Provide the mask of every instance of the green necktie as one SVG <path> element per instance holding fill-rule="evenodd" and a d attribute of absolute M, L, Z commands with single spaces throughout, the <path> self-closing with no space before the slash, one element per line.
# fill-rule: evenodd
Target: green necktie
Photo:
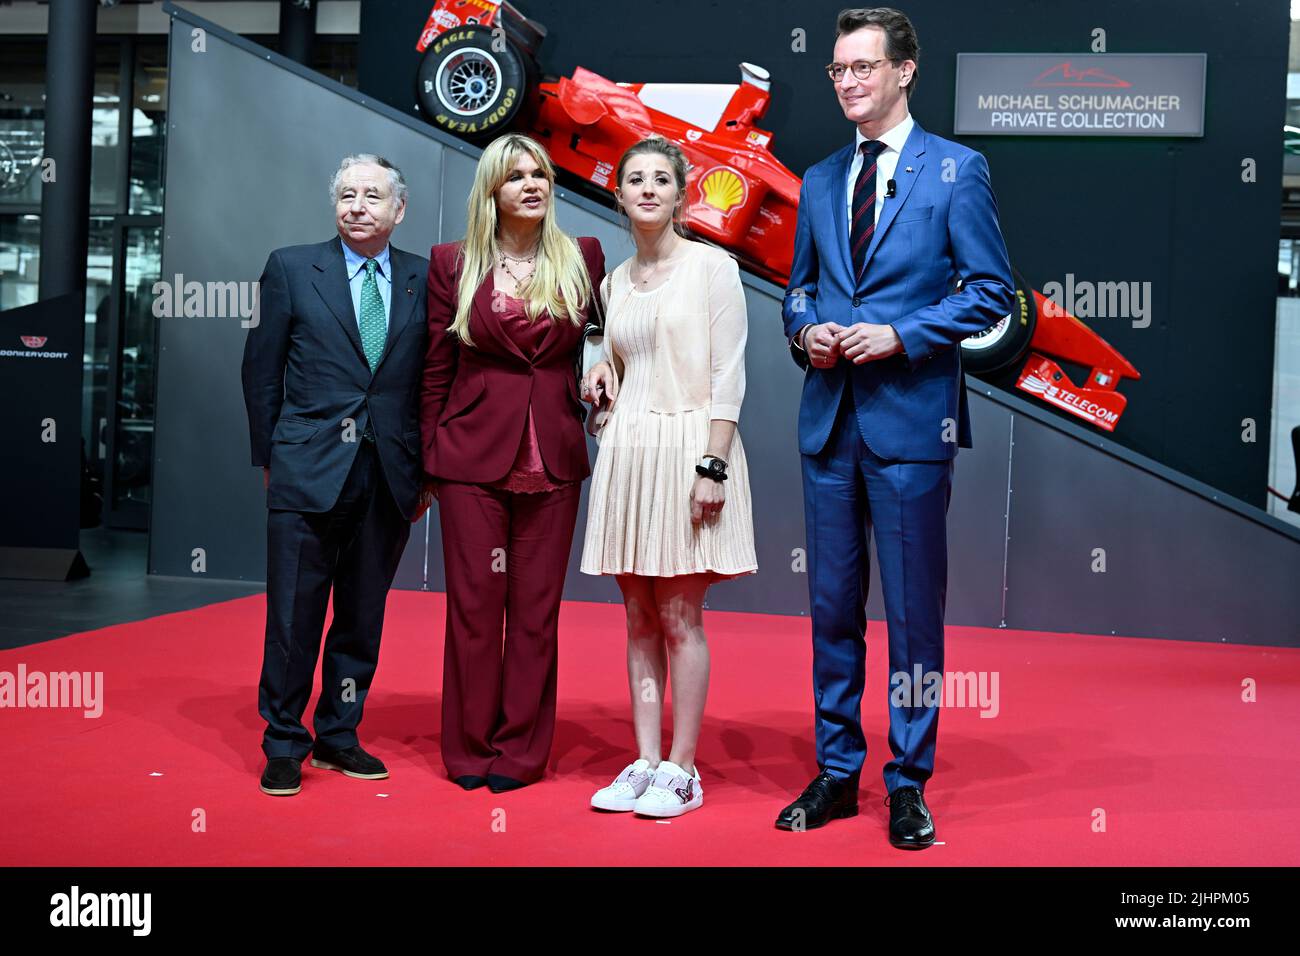
<path fill-rule="evenodd" d="M 373 374 L 383 353 L 387 334 L 385 310 L 375 275 L 378 264 L 373 258 L 365 261 L 366 277 L 361 291 L 360 304 L 359 330 L 365 356 Z"/>

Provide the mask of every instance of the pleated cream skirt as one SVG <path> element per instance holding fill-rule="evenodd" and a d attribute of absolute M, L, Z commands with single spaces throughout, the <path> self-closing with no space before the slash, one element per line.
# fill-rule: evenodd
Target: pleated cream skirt
<path fill-rule="evenodd" d="M 707 448 L 709 429 L 708 408 L 667 415 L 620 406 L 625 396 L 622 392 L 599 437 L 599 449 L 591 482 L 581 570 L 589 574 L 633 574 L 645 576 L 671 576 L 709 572 L 728 578 L 757 571 L 747 463 L 740 435 L 736 433 L 729 453 L 724 506 L 715 522 L 691 523 L 690 493 L 697 477 L 694 469 Z"/>

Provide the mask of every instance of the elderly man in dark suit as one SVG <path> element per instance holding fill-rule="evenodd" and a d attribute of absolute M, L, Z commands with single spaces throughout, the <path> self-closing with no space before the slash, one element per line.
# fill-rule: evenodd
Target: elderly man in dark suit
<path fill-rule="evenodd" d="M 400 171 L 383 157 L 363 154 L 346 157 L 330 183 L 339 235 L 325 242 L 272 251 L 260 281 L 260 320 L 247 334 L 242 373 L 254 466 L 264 468 L 268 513 L 267 619 L 258 711 L 267 723 L 262 746 L 267 759 L 260 789 L 271 795 L 293 795 L 301 790 L 301 762 L 311 753 L 313 766 L 364 779 L 387 778 L 385 764 L 361 748 L 356 732 L 377 664 L 386 597 L 411 530 L 430 502 L 423 493 L 418 398 L 426 341 L 426 259 L 391 247 L 389 237 L 406 212 L 407 187 Z M 334 615 L 325 640 L 321 692 L 314 716 L 315 739 L 301 722 L 311 691 L 331 589 Z"/>

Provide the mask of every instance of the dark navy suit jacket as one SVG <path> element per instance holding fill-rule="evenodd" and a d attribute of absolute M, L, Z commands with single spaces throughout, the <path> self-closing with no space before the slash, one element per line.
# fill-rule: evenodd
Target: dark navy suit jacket
<path fill-rule="evenodd" d="M 253 466 L 269 466 L 268 509 L 322 513 L 335 505 L 367 428 L 373 433 L 384 476 L 398 508 L 409 518 L 415 515 L 422 472 L 418 400 L 426 342 L 426 259 L 390 246 L 391 288 L 388 330 L 384 350 L 373 376 L 365 358 L 348 282 L 341 239 L 284 248 L 271 252 L 260 281 L 259 323 L 248 331 L 241 375 L 249 423 Z"/>
<path fill-rule="evenodd" d="M 862 280 L 855 280 L 849 249 L 846 190 L 854 148 L 852 143 L 807 170 L 801 190 L 792 267 L 782 311 L 787 339 L 807 325 L 833 321 L 845 326 L 861 322 L 892 324 L 903 344 L 906 354 L 856 365 L 843 357 L 829 370 L 810 367 L 802 350 L 791 348 L 797 362 L 806 369 L 799 419 L 800 451 L 817 455 L 828 441 L 847 376 L 851 377 L 856 413 L 866 445 L 882 459 L 910 461 L 947 460 L 972 443 L 959 344 L 962 339 L 986 329 L 1011 312 L 1016 297 L 985 158 L 973 150 L 927 132 L 916 123 L 901 150 L 895 175 L 896 197 L 886 199 L 867 251 Z"/>

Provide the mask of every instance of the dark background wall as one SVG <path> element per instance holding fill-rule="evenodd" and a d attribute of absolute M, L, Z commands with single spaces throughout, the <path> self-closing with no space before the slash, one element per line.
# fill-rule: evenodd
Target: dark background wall
<path fill-rule="evenodd" d="M 916 25 L 921 45 L 919 82 L 910 110 L 924 128 L 951 138 L 957 52 L 1089 52 L 1093 29 L 1105 29 L 1108 52 L 1203 52 L 1208 55 L 1205 136 L 1199 139 L 1044 137 L 961 137 L 988 157 L 1012 262 L 1037 289 L 1072 272 L 1077 280 L 1152 282 L 1152 323 L 1136 330 L 1128 319 L 1098 318 L 1088 323 L 1135 364 L 1144 378 L 1120 385 L 1130 402 L 1114 437 L 1122 444 L 1257 506 L 1265 506 L 1274 341 L 1277 240 L 1289 14 L 1286 0 L 1210 4 L 1171 0 L 1013 0 L 990 7 L 958 0 L 900 3 Z M 774 133 L 774 153 L 798 174 L 852 137 L 821 67 L 830 59 L 839 0 L 792 3 L 787 0 L 666 0 L 631 8 L 568 0 L 517 0 L 521 11 L 550 28 L 540 58 L 547 73 L 569 75 L 578 64 L 620 81 L 735 82 L 742 59 L 762 65 L 773 74 L 773 102 L 762 125 Z M 361 91 L 415 115 L 416 42 L 433 0 L 367 0 L 362 11 L 358 82 Z M 1257 161 L 1257 182 L 1242 183 L 1241 168 L 1246 157 Z M 807 53 L 792 52 L 792 30 L 806 30 Z M 1258 441 L 1242 442 L 1244 418 L 1256 420 Z"/>

